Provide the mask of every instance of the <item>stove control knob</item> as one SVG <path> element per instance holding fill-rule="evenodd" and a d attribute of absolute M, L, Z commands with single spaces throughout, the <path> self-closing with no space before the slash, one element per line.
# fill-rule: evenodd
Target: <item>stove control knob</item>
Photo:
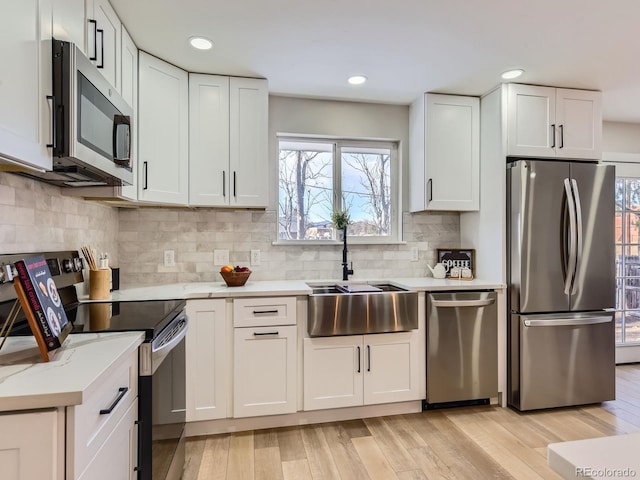
<path fill-rule="evenodd" d="M 73 260 L 73 271 L 76 272 L 80 272 L 83 268 L 83 264 L 82 259 L 78 257 L 74 257 Z"/>
<path fill-rule="evenodd" d="M 64 273 L 71 273 L 73 270 L 74 265 L 73 264 L 73 260 L 71 259 L 65 259 L 64 261 L 63 259 L 62 265 Z"/>

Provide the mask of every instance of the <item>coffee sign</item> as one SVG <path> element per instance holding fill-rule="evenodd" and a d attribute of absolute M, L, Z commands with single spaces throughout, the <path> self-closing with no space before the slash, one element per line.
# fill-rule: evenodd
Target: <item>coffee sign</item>
<path fill-rule="evenodd" d="M 443 264 L 446 270 L 446 278 L 458 277 L 475 276 L 475 249 L 437 249 L 437 262 Z M 471 275 L 464 275 L 470 271 Z"/>

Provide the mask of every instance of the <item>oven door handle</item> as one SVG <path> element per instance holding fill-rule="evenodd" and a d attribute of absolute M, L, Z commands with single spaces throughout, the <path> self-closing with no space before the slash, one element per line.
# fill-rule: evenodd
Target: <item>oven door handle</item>
<path fill-rule="evenodd" d="M 183 317 L 184 321 L 182 329 L 168 342 L 157 347 L 154 344 L 152 347 L 152 353 L 156 353 L 161 352 L 165 350 L 170 350 L 181 341 L 183 340 L 187 333 L 188 321 L 187 316 Z"/>

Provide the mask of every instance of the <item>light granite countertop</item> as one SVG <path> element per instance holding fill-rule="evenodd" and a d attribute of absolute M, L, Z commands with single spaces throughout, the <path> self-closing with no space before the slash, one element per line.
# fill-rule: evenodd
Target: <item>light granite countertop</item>
<path fill-rule="evenodd" d="M 565 479 L 607 479 L 634 478 L 640 475 L 640 460 L 637 455 L 640 450 L 640 433 L 612 436 L 549 444 L 548 449 L 548 465 Z"/>
<path fill-rule="evenodd" d="M 319 285 L 353 283 L 390 283 L 403 288 L 418 291 L 477 290 L 506 288 L 504 284 L 476 279 L 470 281 L 460 280 L 436 279 L 429 277 L 420 278 L 392 278 L 375 281 L 354 280 L 347 282 L 336 280 L 312 280 L 308 281 L 298 280 L 258 281 L 248 281 L 243 287 L 227 287 L 224 282 L 207 282 L 179 283 L 121 289 L 112 293 L 109 299 L 98 301 L 120 301 L 186 299 L 223 298 L 272 296 L 305 296 L 311 294 L 312 290 L 308 284 Z M 81 302 L 90 302 L 88 295 L 78 295 Z"/>
<path fill-rule="evenodd" d="M 122 356 L 134 352 L 142 342 L 144 335 L 140 332 L 111 332 L 103 333 L 70 334 L 50 362 L 42 362 L 34 337 L 9 337 L 0 353 L 0 411 L 10 411 L 68 406 L 81 404 L 83 400 L 104 378 L 111 365 Z"/>

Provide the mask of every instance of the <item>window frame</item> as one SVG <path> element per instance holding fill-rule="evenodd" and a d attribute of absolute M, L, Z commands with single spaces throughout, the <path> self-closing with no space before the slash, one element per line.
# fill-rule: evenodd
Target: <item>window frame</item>
<path fill-rule="evenodd" d="M 342 159 L 341 154 L 342 148 L 348 147 L 365 148 L 388 148 L 390 152 L 390 197 L 391 201 L 390 212 L 391 219 L 390 223 L 391 231 L 389 236 L 348 236 L 349 244 L 403 244 L 402 217 L 401 203 L 402 199 L 400 184 L 402 176 L 401 142 L 395 139 L 361 138 L 338 137 L 317 135 L 306 135 L 279 133 L 276 136 L 277 159 L 277 167 L 276 210 L 277 219 L 275 223 L 276 233 L 274 245 L 331 245 L 342 244 L 342 240 L 338 238 L 329 240 L 279 239 L 280 217 L 280 203 L 279 190 L 280 168 L 279 155 L 281 142 L 333 143 L 333 187 L 332 198 L 334 211 L 342 209 Z"/>
<path fill-rule="evenodd" d="M 616 180 L 620 178 L 640 178 L 640 154 L 620 152 L 603 152 L 602 159 L 603 163 L 615 165 L 616 169 Z M 640 343 L 617 343 L 617 340 L 615 345 L 616 353 L 616 364 L 635 362 L 640 361 Z M 617 290 L 617 283 L 619 279 L 625 279 L 624 275 L 620 276 L 616 270 L 616 292 Z M 616 316 L 620 312 L 627 309 L 619 309 L 616 304 L 615 312 Z M 626 338 L 623 332 L 622 338 Z M 626 301 L 623 297 L 622 302 Z"/>

